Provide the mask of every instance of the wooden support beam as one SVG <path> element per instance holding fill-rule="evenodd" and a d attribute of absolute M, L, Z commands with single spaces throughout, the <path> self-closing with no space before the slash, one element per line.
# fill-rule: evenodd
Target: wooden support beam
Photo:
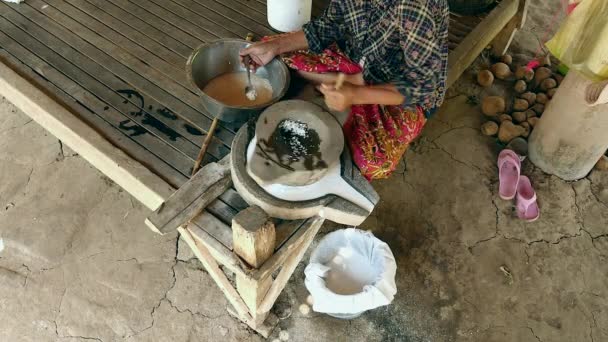
<path fill-rule="evenodd" d="M 321 218 L 316 218 L 311 221 L 306 233 L 303 241 L 291 253 L 283 265 L 279 274 L 273 283 L 266 296 L 258 308 L 257 315 L 263 315 L 270 311 L 270 310 L 274 304 L 301 260 L 325 220 Z"/>
<path fill-rule="evenodd" d="M 492 48 L 492 55 L 497 56 L 501 56 L 507 53 L 508 49 L 512 42 L 515 36 L 519 29 L 523 28 L 526 20 L 528 8 L 529 1 L 525 0 L 519 0 L 519 9 L 517 13 L 498 35 L 494 39 L 491 44 Z"/>
<path fill-rule="evenodd" d="M 250 269 L 245 263 L 238 258 L 235 254 L 220 243 L 211 235 L 201 228 L 195 225 L 189 225 L 188 230 L 190 233 L 198 243 L 205 246 L 219 263 L 238 276 L 249 277 Z"/>
<path fill-rule="evenodd" d="M 234 252 L 242 258 L 250 265 L 256 268 L 265 262 L 274 252 L 276 236 L 274 224 L 269 216 L 260 208 L 255 205 L 239 212 L 232 221 L 233 243 Z M 252 316 L 254 327 L 261 326 L 268 315 L 268 311 L 258 315 L 258 308 L 271 286 L 272 282 L 272 278 L 270 274 L 267 277 L 256 279 L 241 276 L 237 276 L 236 281 L 236 287 L 238 292 L 248 307 Z"/>
<path fill-rule="evenodd" d="M 272 274 L 282 266 L 286 260 L 301 243 L 306 238 L 306 234 L 316 222 L 317 218 L 312 218 L 305 221 L 291 237 L 285 242 L 281 248 L 276 251 L 258 270 L 252 270 L 251 277 L 255 279 L 262 279 Z"/>
<path fill-rule="evenodd" d="M 238 213 L 232 220 L 233 246 L 234 252 L 246 261 L 251 267 L 257 268 L 263 264 L 272 254 L 274 250 L 276 237 L 275 227 L 270 217 L 260 208 L 256 206 L 252 206 Z"/>
<path fill-rule="evenodd" d="M 93 128 L 88 125 L 62 105 L 4 64 L 0 61 L 0 95 L 5 97 L 26 114 L 60 140 L 71 148 L 96 168 L 115 182 L 147 207 L 153 210 L 157 208 L 174 190 L 170 185 L 143 165 L 139 163 L 111 143 Z"/>
<path fill-rule="evenodd" d="M 448 88 L 455 82 L 477 57 L 491 42 L 495 36 L 499 34 L 517 13 L 520 0 L 502 0 L 478 26 L 449 54 L 447 88 Z"/>
<path fill-rule="evenodd" d="M 201 262 L 209 274 L 219 287 L 238 314 L 241 319 L 246 322 L 252 325 L 252 317 L 249 313 L 248 307 L 237 292 L 232 286 L 226 276 L 220 268 L 216 261 L 207 248 L 202 244 L 197 243 L 193 236 L 188 229 L 180 228 L 178 230 L 181 235 L 197 257 Z"/>
<path fill-rule="evenodd" d="M 217 163 L 211 163 L 206 165 L 172 195 L 157 209 L 146 220 L 146 224 L 163 234 L 173 231 L 187 222 L 200 213 L 213 201 L 223 193 L 230 188 L 232 183 L 230 175 L 230 157 L 227 156 Z"/>
<path fill-rule="evenodd" d="M 236 276 L 236 288 L 241 297 L 249 309 L 252 316 L 255 326 L 262 325 L 268 315 L 268 311 L 259 315 L 257 312 L 258 308 L 271 287 L 272 283 L 272 277 L 267 277 L 260 280 L 255 280 L 241 276 Z"/>

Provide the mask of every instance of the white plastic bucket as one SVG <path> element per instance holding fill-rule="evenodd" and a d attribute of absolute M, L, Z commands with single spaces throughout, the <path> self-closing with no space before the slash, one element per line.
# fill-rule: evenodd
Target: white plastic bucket
<path fill-rule="evenodd" d="M 337 318 L 350 319 L 357 317 L 366 311 L 391 303 L 397 291 L 395 282 L 396 264 L 394 257 L 388 245 L 375 237 L 372 233 L 352 228 L 334 231 L 324 237 L 312 253 L 309 264 L 305 270 L 305 284 L 313 299 L 313 311 L 321 312 Z"/>
<path fill-rule="evenodd" d="M 267 0 L 267 9 L 268 21 L 271 27 L 282 32 L 292 32 L 301 29 L 303 25 L 310 21 L 311 17 L 312 4 L 312 0 Z"/>

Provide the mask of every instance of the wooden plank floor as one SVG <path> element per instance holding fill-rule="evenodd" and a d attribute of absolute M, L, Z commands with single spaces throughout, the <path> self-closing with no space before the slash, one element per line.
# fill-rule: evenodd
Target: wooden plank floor
<path fill-rule="evenodd" d="M 51 95 L 106 137 L 111 142 L 148 167 L 172 185 L 178 187 L 188 179 L 192 165 L 213 118 L 202 105 L 196 89 L 186 80 L 185 63 L 192 50 L 203 43 L 225 37 L 244 38 L 249 31 L 259 36 L 276 33 L 266 23 L 265 4 L 253 0 L 29 0 L 19 5 L 0 2 L 0 60 L 14 69 Z M 247 205 L 234 190 L 230 190 L 208 208 L 220 221 L 229 222 L 234 214 Z M 227 154 L 237 127 L 222 123 L 215 133 L 215 137 L 204 162 L 216 161 Z"/>
<path fill-rule="evenodd" d="M 186 181 L 203 139 L 213 118 L 203 106 L 196 89 L 186 80 L 185 63 L 192 50 L 201 44 L 220 38 L 244 38 L 250 31 L 259 37 L 276 33 L 267 25 L 266 0 L 29 0 L 18 5 L 0 2 L 0 61 L 10 66 L 52 96 L 132 157 L 148 167 L 172 185 L 178 187 Z M 237 127 L 222 123 L 216 132 L 204 163 L 218 160 L 228 154 Z M 229 223 L 233 215 L 247 204 L 231 189 L 208 209 L 223 222 Z M 479 23 L 480 18 L 460 18 L 453 16 L 451 22 L 450 47 L 454 46 Z M 317 0 L 313 6 L 313 15 L 319 15 L 330 0 Z"/>

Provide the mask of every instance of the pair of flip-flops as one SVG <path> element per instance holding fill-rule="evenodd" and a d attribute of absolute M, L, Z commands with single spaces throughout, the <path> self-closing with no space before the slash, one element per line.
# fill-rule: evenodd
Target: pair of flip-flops
<path fill-rule="evenodd" d="M 516 199 L 516 206 L 518 217 L 523 220 L 530 222 L 537 220 L 541 214 L 537 202 L 537 197 L 529 178 L 520 174 L 521 170 L 521 161 L 518 155 L 510 149 L 504 149 L 499 155 L 498 159 L 499 177 L 499 196 L 505 200 L 509 200 Z"/>

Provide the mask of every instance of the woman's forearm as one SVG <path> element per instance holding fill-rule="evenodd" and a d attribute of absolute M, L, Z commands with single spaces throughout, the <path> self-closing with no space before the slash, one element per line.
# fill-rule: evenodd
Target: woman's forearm
<path fill-rule="evenodd" d="M 391 105 L 400 105 L 404 102 L 405 98 L 397 89 L 394 85 L 388 84 L 382 84 L 384 85 L 362 86 L 356 86 L 353 91 L 352 98 L 353 104 L 357 105 L 368 104 Z"/>
<path fill-rule="evenodd" d="M 284 35 L 272 40 L 275 45 L 275 54 L 281 54 L 298 50 L 304 50 L 309 48 L 308 42 L 305 35 L 303 31 L 299 31 L 295 32 Z"/>

